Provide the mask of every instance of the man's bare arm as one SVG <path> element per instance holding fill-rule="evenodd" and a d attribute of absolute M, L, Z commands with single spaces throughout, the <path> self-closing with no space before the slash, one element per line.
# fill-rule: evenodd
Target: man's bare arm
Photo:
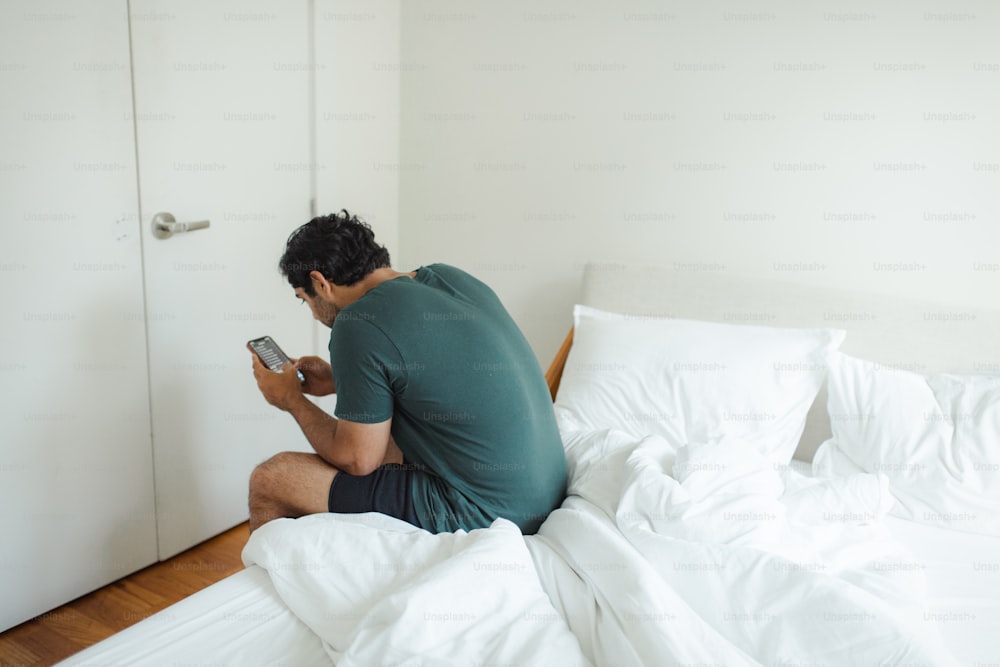
<path fill-rule="evenodd" d="M 287 411 L 294 417 L 315 451 L 326 462 L 351 475 L 364 475 L 372 472 L 385 462 L 391 462 L 390 445 L 395 449 L 390 433 L 391 419 L 375 424 L 365 424 L 335 419 L 302 395 L 299 400 L 294 400 Z"/>
<path fill-rule="evenodd" d="M 402 456 L 391 437 L 391 419 L 375 424 L 366 424 L 336 419 L 311 402 L 304 394 L 292 366 L 288 365 L 280 372 L 274 372 L 264 366 L 257 357 L 253 354 L 253 369 L 260 391 L 269 403 L 293 415 L 315 452 L 326 462 L 338 469 L 353 475 L 364 475 L 373 471 L 384 462 L 402 462 Z"/>

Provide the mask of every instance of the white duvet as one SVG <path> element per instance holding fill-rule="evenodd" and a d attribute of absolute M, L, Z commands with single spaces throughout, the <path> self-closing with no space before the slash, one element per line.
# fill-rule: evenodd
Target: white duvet
<path fill-rule="evenodd" d="M 822 482 L 779 467 L 738 442 L 703 443 L 675 451 L 660 437 L 639 438 L 614 431 L 564 433 L 570 472 L 569 496 L 534 536 L 522 537 L 514 524 L 500 518 L 489 529 L 434 535 L 380 515 L 321 515 L 272 522 L 254 532 L 243 553 L 244 563 L 264 567 L 288 607 L 321 638 L 330 657 L 338 665 L 783 665 L 954 665 L 934 629 L 923 622 L 923 576 L 911 556 L 889 537 L 880 521 L 892 503 L 884 477 L 869 474 Z"/>

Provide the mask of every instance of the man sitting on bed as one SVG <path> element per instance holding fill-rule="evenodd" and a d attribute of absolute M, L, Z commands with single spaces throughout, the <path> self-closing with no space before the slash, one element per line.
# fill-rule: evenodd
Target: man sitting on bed
<path fill-rule="evenodd" d="M 329 347 L 332 365 L 315 356 L 294 360 L 306 379 L 303 385 L 289 365 L 280 373 L 270 371 L 253 355 L 253 371 L 265 400 L 294 416 L 316 453 L 283 452 L 260 464 L 250 476 L 250 531 L 273 519 L 325 512 L 354 513 L 374 511 L 393 516 L 435 533 L 488 527 L 498 516 L 511 520 L 526 534 L 532 534 L 564 497 L 567 471 L 563 448 L 544 376 L 525 338 L 490 287 L 452 265 L 432 264 L 404 274 L 391 269 L 387 250 L 376 243 L 369 225 L 345 212 L 312 219 L 289 236 L 280 266 L 299 299 L 310 306 L 314 318 L 331 328 Z M 334 419 L 303 395 L 319 396 L 337 393 Z"/>

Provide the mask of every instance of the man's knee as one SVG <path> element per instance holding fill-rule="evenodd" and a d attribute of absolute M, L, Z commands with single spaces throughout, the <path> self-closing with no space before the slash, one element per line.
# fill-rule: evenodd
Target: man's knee
<path fill-rule="evenodd" d="M 282 452 L 273 456 L 256 466 L 250 475 L 249 488 L 251 498 L 274 497 L 276 489 L 280 486 L 282 479 L 287 477 L 291 463 L 294 457 L 292 452 Z"/>

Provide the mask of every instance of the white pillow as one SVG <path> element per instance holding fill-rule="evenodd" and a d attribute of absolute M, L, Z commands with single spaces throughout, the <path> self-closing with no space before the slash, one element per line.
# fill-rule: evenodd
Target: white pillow
<path fill-rule="evenodd" d="M 819 447 L 813 462 L 814 474 L 830 477 L 856 466 L 868 472 L 882 472 L 891 478 L 890 488 L 898 503 L 891 513 L 911 520 L 974 532 L 1000 536 L 1000 376 L 979 375 L 961 376 L 945 374 L 926 376 L 839 354 L 831 362 L 828 391 L 828 405 L 833 437 Z"/>
<path fill-rule="evenodd" d="M 575 333 L 554 406 L 562 431 L 614 428 L 638 437 L 653 434 L 662 436 L 675 448 L 713 442 L 723 437 L 738 437 L 777 463 L 789 462 L 803 430 L 807 413 L 825 377 L 828 356 L 842 341 L 846 332 L 833 329 L 794 329 L 615 314 L 579 305 L 574 308 Z"/>

